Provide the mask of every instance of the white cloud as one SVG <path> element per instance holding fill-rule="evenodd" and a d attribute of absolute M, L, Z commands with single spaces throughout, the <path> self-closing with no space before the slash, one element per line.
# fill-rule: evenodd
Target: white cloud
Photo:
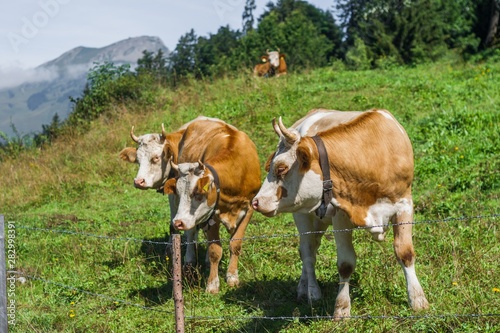
<path fill-rule="evenodd" d="M 51 71 L 43 68 L 32 68 L 28 69 L 15 66 L 11 66 L 7 67 L 0 67 L 0 76 L 3 80 L 0 80 L 0 89 L 13 87 L 18 86 L 24 83 L 33 83 L 37 82 L 48 81 L 56 79 L 58 75 L 55 71 Z"/>

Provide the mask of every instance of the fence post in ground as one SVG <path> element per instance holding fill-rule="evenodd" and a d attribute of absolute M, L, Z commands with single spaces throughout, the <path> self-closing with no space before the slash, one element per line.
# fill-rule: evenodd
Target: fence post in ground
<path fill-rule="evenodd" d="M 7 303 L 7 290 L 6 286 L 7 280 L 6 271 L 5 248 L 5 236 L 4 219 L 4 215 L 0 215 L 0 332 L 5 333 L 9 332 L 8 331 Z"/>
<path fill-rule="evenodd" d="M 173 234 L 172 237 L 173 259 L 173 294 L 175 309 L 176 331 L 178 333 L 184 333 L 184 303 L 182 291 L 182 274 L 181 251 L 181 234 Z"/>

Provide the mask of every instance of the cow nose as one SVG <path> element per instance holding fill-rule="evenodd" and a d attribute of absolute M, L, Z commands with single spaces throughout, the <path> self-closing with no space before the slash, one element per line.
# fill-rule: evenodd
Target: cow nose
<path fill-rule="evenodd" d="M 175 220 L 174 223 L 174 227 L 178 230 L 183 230 L 184 228 L 184 224 L 182 220 Z"/>
<path fill-rule="evenodd" d="M 252 203 L 252 206 L 254 210 L 257 210 L 259 206 L 259 201 L 256 199 L 254 199 Z"/>
<path fill-rule="evenodd" d="M 143 178 L 138 178 L 134 179 L 134 185 L 140 187 L 144 187 L 145 183 L 145 179 Z"/>

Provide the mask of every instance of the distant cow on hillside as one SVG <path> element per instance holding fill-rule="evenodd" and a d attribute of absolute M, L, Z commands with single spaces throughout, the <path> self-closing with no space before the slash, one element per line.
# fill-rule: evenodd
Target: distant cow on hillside
<path fill-rule="evenodd" d="M 284 75 L 287 74 L 287 67 L 285 59 L 285 54 L 280 53 L 279 47 L 277 51 L 268 52 L 270 51 L 266 49 L 266 55 L 262 55 L 261 58 L 262 63 L 255 66 L 253 71 L 255 76 L 262 77 L 268 77 Z"/>

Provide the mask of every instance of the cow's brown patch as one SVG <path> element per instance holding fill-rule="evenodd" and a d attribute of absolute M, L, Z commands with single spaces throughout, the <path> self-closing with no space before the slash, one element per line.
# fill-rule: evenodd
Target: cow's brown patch
<path fill-rule="evenodd" d="M 308 171 L 311 167 L 311 163 L 312 157 L 311 152 L 308 146 L 299 145 L 296 152 L 299 165 L 299 171 L 300 173 L 304 173 Z"/>
<path fill-rule="evenodd" d="M 279 186 L 276 193 L 278 200 L 282 200 L 280 199 L 285 198 L 288 196 L 288 193 L 285 187 Z"/>
<path fill-rule="evenodd" d="M 266 172 L 269 172 L 270 170 L 270 165 L 274 157 L 276 152 L 273 152 L 268 158 L 266 162 L 265 167 Z"/>
<path fill-rule="evenodd" d="M 413 250 L 411 248 L 407 248 L 405 249 L 399 253 L 397 253 L 398 259 L 403 263 L 405 267 L 410 267 L 414 262 L 415 255 Z"/>
<path fill-rule="evenodd" d="M 354 270 L 352 265 L 346 262 L 342 262 L 338 268 L 339 274 L 342 278 L 346 279 L 350 277 Z"/>

